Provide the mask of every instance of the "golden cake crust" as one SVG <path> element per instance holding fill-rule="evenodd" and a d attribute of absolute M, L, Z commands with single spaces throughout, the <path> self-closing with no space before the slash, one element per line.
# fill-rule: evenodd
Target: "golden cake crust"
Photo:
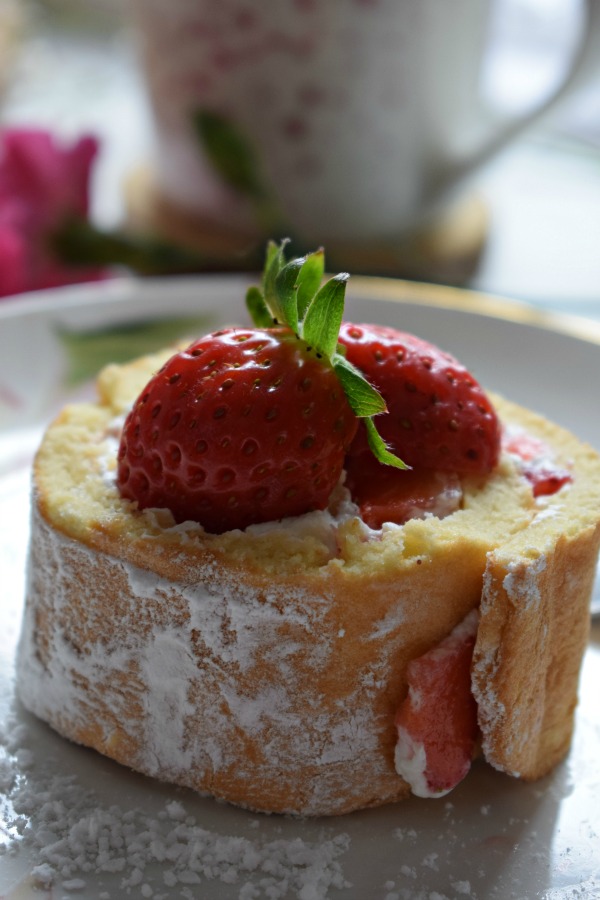
<path fill-rule="evenodd" d="M 394 769 L 394 712 L 406 693 L 406 665 L 445 637 L 473 608 L 482 608 L 473 671 L 486 757 L 499 768 L 531 779 L 547 772 L 568 750 L 576 698 L 579 666 L 586 642 L 589 598 L 600 537 L 600 462 L 593 450 L 531 413 L 495 397 L 501 418 L 551 442 L 560 462 L 574 465 L 574 484 L 540 506 L 508 457 L 488 480 L 466 480 L 464 508 L 445 519 L 416 520 L 371 536 L 353 515 L 312 514 L 292 522 L 210 536 L 192 522 L 176 526 L 167 511 L 140 511 L 119 496 L 113 477 L 119 419 L 164 358 L 164 354 L 105 369 L 99 378 L 99 402 L 66 408 L 49 430 L 36 459 L 27 603 L 18 661 L 20 695 L 26 705 L 64 735 L 138 770 L 254 809 L 305 814 L 338 814 L 399 799 L 411 790 Z"/>

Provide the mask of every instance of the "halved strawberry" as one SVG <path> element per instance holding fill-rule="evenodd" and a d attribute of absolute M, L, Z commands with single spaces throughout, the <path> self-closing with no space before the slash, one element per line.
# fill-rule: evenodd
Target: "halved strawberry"
<path fill-rule="evenodd" d="M 479 384 L 463 365 L 450 355 L 424 340 L 392 328 L 375 325 L 345 323 L 341 329 L 339 339 L 346 349 L 346 356 L 382 394 L 390 414 L 377 419 L 378 429 L 390 448 L 408 464 L 416 469 L 484 474 L 490 472 L 498 462 L 500 447 L 500 425 L 492 404 Z M 367 431 L 360 427 L 349 455 L 358 456 L 368 451 Z"/>
<path fill-rule="evenodd" d="M 384 523 L 394 523 L 400 525 L 413 518 L 422 518 L 429 514 L 442 518 L 460 508 L 463 492 L 459 477 L 456 473 L 417 469 L 403 471 L 380 464 L 371 453 L 349 455 L 346 461 L 346 484 L 355 503 L 359 506 L 361 517 L 370 528 L 380 529 Z"/>
<path fill-rule="evenodd" d="M 395 718 L 398 734 L 395 756 L 396 771 L 411 785 L 413 794 L 423 797 L 438 797 L 444 795 L 459 783 L 469 770 L 478 739 L 477 706 L 471 691 L 471 662 L 478 624 L 478 612 L 474 609 L 441 643 L 409 664 L 407 674 L 409 694 L 399 707 Z"/>

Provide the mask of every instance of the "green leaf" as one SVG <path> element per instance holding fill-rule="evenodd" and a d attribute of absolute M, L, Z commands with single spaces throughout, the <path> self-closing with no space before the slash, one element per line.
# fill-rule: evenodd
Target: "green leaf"
<path fill-rule="evenodd" d="M 366 428 L 369 447 L 378 461 L 383 464 L 392 466 L 399 469 L 407 470 L 411 468 L 392 452 L 388 448 L 376 428 L 373 418 L 369 417 L 363 420 Z"/>
<path fill-rule="evenodd" d="M 357 417 L 362 418 L 366 428 L 369 446 L 375 457 L 380 463 L 402 469 L 410 468 L 388 448 L 378 432 L 374 422 L 374 416 L 387 411 L 384 399 L 381 395 L 349 361 L 337 353 L 333 360 L 333 367 L 343 387 L 350 406 Z"/>
<path fill-rule="evenodd" d="M 259 288 L 255 286 L 251 286 L 247 291 L 246 296 L 246 304 L 249 314 L 255 326 L 262 328 L 268 328 L 272 326 L 272 317 L 267 307 L 262 293 Z"/>
<path fill-rule="evenodd" d="M 236 190 L 256 200 L 264 197 L 265 189 L 259 174 L 259 168 L 255 153 L 250 143 L 232 122 L 218 113 L 206 110 L 196 110 L 193 115 L 193 122 L 196 132 L 200 139 L 204 150 L 211 163 L 224 181 Z"/>
<path fill-rule="evenodd" d="M 349 275 L 345 273 L 340 273 L 323 285 L 314 297 L 307 310 L 304 318 L 301 335 L 306 342 L 329 359 L 333 357 L 336 350 L 339 332 L 343 316 L 346 285 Z"/>
<path fill-rule="evenodd" d="M 262 283 L 263 292 L 265 291 L 266 285 L 266 277 L 274 258 L 278 253 L 280 249 L 277 243 L 270 239 L 267 244 L 265 261 L 263 270 Z"/>
<path fill-rule="evenodd" d="M 61 223 L 58 229 L 50 236 L 53 252 L 64 262 L 73 267 L 82 266 L 125 266 L 142 275 L 156 275 L 203 271 L 215 264 L 215 260 L 188 248 L 143 235 L 133 235 L 119 230 L 105 231 L 80 218 L 70 217 Z"/>
<path fill-rule="evenodd" d="M 275 289 L 278 296 L 279 305 L 282 311 L 283 320 L 294 332 L 298 333 L 299 326 L 298 303 L 298 280 L 304 260 L 302 257 L 291 261 L 284 265 L 278 274 L 275 281 Z"/>
<path fill-rule="evenodd" d="M 68 369 L 67 381 L 69 385 L 74 385 L 95 377 L 101 368 L 111 362 L 123 363 L 142 355 L 156 351 L 180 339 L 191 340 L 193 335 L 210 330 L 215 324 L 211 315 L 204 316 L 173 318 L 125 323 L 87 331 L 74 331 L 66 329 L 58 329 L 58 336 L 64 348 Z"/>
<path fill-rule="evenodd" d="M 308 254 L 305 258 L 300 271 L 298 281 L 297 303 L 298 317 L 301 322 L 304 317 L 307 309 L 313 298 L 319 289 L 324 273 L 324 251 L 321 249 L 313 253 Z"/>
<path fill-rule="evenodd" d="M 246 301 L 253 320 L 260 327 L 269 327 L 275 320 L 291 328 L 311 347 L 331 364 L 338 377 L 349 404 L 356 416 L 364 420 L 370 448 L 379 462 L 402 469 L 410 468 L 388 448 L 378 432 L 373 420 L 374 416 L 387 411 L 384 399 L 357 368 L 346 359 L 344 346 L 338 343 L 339 331 L 343 317 L 346 285 L 349 275 L 341 272 L 320 287 L 324 272 L 324 254 L 323 249 L 285 263 L 285 248 L 289 240 L 284 240 L 278 245 L 271 241 L 268 245 L 262 283 L 264 294 L 256 287 L 248 289 Z"/>
<path fill-rule="evenodd" d="M 285 247 L 289 240 L 283 239 L 278 247 L 276 246 L 275 252 L 268 251 L 264 277 L 264 297 L 266 305 L 272 316 L 272 320 L 276 320 L 277 324 L 286 324 L 285 315 L 285 311 L 279 297 L 276 284 L 278 276 L 285 264 Z"/>
<path fill-rule="evenodd" d="M 333 357 L 333 367 L 342 385 L 350 406 L 357 417 L 370 417 L 387 411 L 386 405 L 380 393 L 365 379 L 364 375 L 345 358 L 337 354 Z"/>

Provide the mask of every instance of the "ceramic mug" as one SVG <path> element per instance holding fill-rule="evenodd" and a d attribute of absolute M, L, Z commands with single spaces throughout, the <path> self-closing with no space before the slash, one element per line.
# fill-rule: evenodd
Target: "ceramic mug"
<path fill-rule="evenodd" d="M 589 28 L 560 88 L 541 108 L 521 119 L 490 124 L 480 104 L 480 75 L 486 47 L 491 0 L 221 0 L 131 0 L 157 130 L 157 179 L 160 190 L 172 203 L 200 219 L 241 232 L 290 232 L 309 245 L 324 242 L 375 242 L 405 235 L 423 224 L 473 172 L 583 77 L 600 41 L 600 0 L 587 0 Z"/>

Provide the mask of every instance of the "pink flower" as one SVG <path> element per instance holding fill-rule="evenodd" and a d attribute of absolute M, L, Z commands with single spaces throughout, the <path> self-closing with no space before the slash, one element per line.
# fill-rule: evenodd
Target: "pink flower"
<path fill-rule="evenodd" d="M 0 133 L 0 297 L 16 293 L 101 278 L 106 273 L 98 267 L 76 267 L 62 263 L 53 249 L 52 238 L 65 223 L 78 220 L 87 221 L 89 206 L 89 182 L 92 164 L 98 149 L 98 142 L 92 137 L 83 137 L 70 146 L 60 146 L 50 133 L 40 130 L 12 129 Z"/>

